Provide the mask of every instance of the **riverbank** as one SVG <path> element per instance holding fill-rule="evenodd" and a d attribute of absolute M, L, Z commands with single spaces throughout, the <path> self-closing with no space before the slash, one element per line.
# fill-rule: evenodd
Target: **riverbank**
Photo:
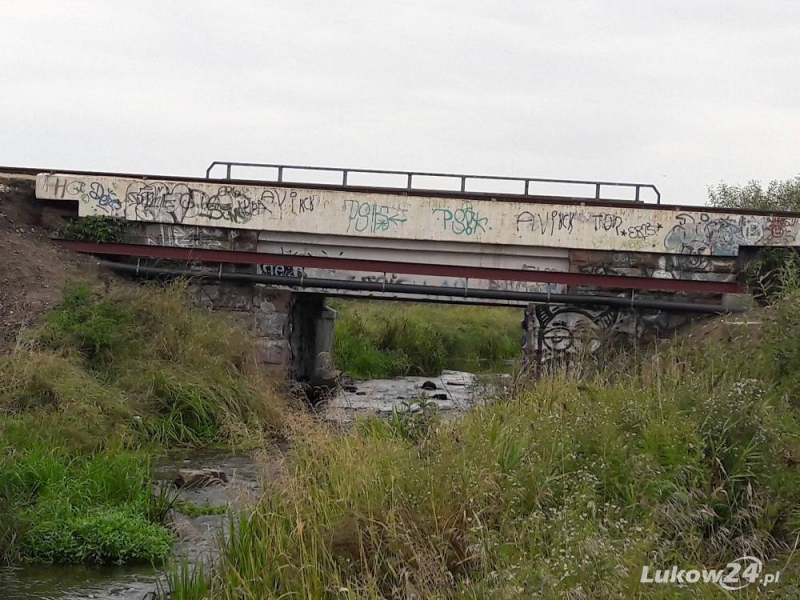
<path fill-rule="evenodd" d="M 175 536 L 167 526 L 172 502 L 171 494 L 152 489 L 151 462 L 171 448 L 209 446 L 256 447 L 280 433 L 286 413 L 286 396 L 277 391 L 277 382 L 256 366 L 250 341 L 220 319 L 190 305 L 181 286 L 162 287 L 116 284 L 106 287 L 73 286 L 66 291 L 60 305 L 46 315 L 40 326 L 25 333 L 13 351 L 0 357 L 0 558 L 5 563 L 111 564 L 160 563 L 168 557 Z"/>
<path fill-rule="evenodd" d="M 260 599 L 270 597 L 347 598 L 595 598 L 618 597 L 671 598 L 686 594 L 705 598 L 730 597 L 718 583 L 662 584 L 641 582 L 643 569 L 726 569 L 729 562 L 751 555 L 764 563 L 763 573 L 782 574 L 770 587 L 746 579 L 748 597 L 795 597 L 799 595 L 797 541 L 800 536 L 800 404 L 800 293 L 790 292 L 772 308 L 759 311 L 746 321 L 721 318 L 685 332 L 682 338 L 647 352 L 618 357 L 578 382 L 563 373 L 548 374 L 467 413 L 463 418 L 444 422 L 424 412 L 361 421 L 344 433 L 321 426 L 292 427 L 293 469 L 255 509 L 240 517 L 212 570 L 173 580 L 173 590 L 179 598 Z"/>

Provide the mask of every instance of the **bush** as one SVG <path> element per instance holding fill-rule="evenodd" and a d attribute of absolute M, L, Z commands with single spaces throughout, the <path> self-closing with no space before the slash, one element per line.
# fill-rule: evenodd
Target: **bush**
<path fill-rule="evenodd" d="M 89 216 L 70 221 L 67 225 L 62 228 L 60 235 L 66 239 L 84 240 L 95 242 L 118 242 L 123 240 L 126 226 L 124 220 L 113 217 L 100 215 L 98 216 Z"/>

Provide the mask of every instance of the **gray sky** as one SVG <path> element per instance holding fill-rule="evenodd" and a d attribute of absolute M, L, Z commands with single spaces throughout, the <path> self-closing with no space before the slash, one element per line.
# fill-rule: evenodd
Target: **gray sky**
<path fill-rule="evenodd" d="M 201 175 L 213 159 L 567 178 L 632 180 L 656 183 L 667 202 L 704 203 L 708 184 L 791 178 L 800 173 L 800 0 L 662 0 L 559 1 L 395 0 L 179 1 L 3 0 L 0 22 L 0 165 Z"/>

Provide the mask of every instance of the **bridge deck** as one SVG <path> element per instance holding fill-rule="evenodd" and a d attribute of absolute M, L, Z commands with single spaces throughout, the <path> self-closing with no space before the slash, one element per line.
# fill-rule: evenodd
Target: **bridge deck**
<path fill-rule="evenodd" d="M 498 246 L 512 246 L 737 257 L 740 246 L 797 246 L 800 223 L 796 215 L 786 216 L 728 212 L 663 205 L 592 203 L 565 204 L 528 198 L 485 197 L 481 196 L 422 195 L 402 190 L 369 191 L 330 186 L 301 187 L 281 185 L 142 178 L 44 173 L 37 176 L 37 196 L 42 199 L 78 201 L 79 216 L 108 215 L 139 222 L 188 226 L 254 230 L 264 232 L 343 236 L 366 239 L 372 238 L 427 242 L 458 242 L 480 247 L 482 252 L 491 253 Z"/>

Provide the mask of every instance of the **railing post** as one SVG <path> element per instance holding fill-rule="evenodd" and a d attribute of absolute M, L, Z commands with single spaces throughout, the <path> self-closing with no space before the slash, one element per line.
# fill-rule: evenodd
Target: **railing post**
<path fill-rule="evenodd" d="M 640 186 L 637 184 L 635 187 L 635 201 L 638 202 L 640 201 Z"/>
<path fill-rule="evenodd" d="M 345 169 L 343 169 L 343 181 L 342 185 L 345 186 L 347 185 L 348 173 L 349 172 Z"/>
<path fill-rule="evenodd" d="M 600 198 L 600 189 L 601 185 L 600 183 L 596 183 L 595 186 L 595 199 L 599 200 Z"/>
<path fill-rule="evenodd" d="M 408 173 L 407 188 L 409 190 L 413 189 L 412 188 L 412 179 L 413 175 L 412 173 Z"/>
<path fill-rule="evenodd" d="M 530 181 L 526 179 L 524 183 L 525 183 L 524 190 L 524 195 L 529 195 L 529 187 Z"/>
<path fill-rule="evenodd" d="M 283 166 L 279 166 L 278 169 L 278 178 L 277 180 L 279 183 L 282 182 L 283 176 Z"/>
<path fill-rule="evenodd" d="M 231 178 L 231 169 L 232 165 L 229 163 L 228 162 L 226 169 L 226 179 L 230 180 Z"/>
<path fill-rule="evenodd" d="M 461 179 L 461 190 L 460 190 L 462 193 L 465 192 L 466 188 L 466 176 L 462 176 Z"/>

